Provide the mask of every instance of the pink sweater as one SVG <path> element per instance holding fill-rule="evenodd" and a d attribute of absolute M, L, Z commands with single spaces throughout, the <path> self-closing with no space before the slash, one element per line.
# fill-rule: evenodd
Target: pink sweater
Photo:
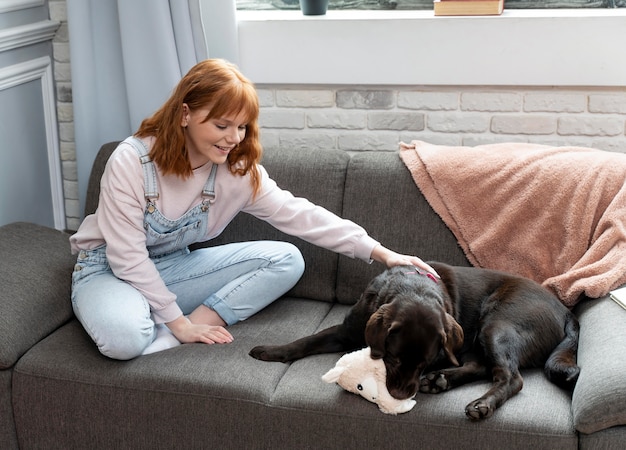
<path fill-rule="evenodd" d="M 177 297 L 168 290 L 150 258 L 146 246 L 146 235 L 143 225 L 145 208 L 143 171 L 136 151 L 128 144 L 122 143 L 111 155 L 101 180 L 101 190 L 97 212 L 86 217 L 79 229 L 70 239 L 72 253 L 96 248 L 106 243 L 106 254 L 113 273 L 119 278 L 128 282 L 141 292 L 149 302 L 156 323 L 169 322 L 183 314 L 175 301 Z M 369 261 L 371 253 L 378 242 L 369 236 L 363 228 L 301 198 L 294 197 L 290 192 L 280 189 L 261 165 L 262 189 L 254 200 L 249 177 L 235 176 L 224 166 L 219 166 L 215 186 L 216 199 L 210 208 L 208 230 L 202 241 L 217 237 L 240 211 L 246 212 L 266 221 L 281 231 L 349 257 Z M 194 171 L 192 176 L 186 180 L 173 175 L 164 176 L 157 170 L 157 180 L 160 197 L 155 202 L 160 212 L 167 218 L 176 219 L 202 201 L 201 193 L 212 166 L 208 163 Z"/>

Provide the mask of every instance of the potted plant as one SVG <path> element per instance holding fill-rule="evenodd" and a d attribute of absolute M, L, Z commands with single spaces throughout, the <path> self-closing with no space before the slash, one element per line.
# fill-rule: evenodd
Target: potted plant
<path fill-rule="evenodd" d="M 329 0 L 299 0 L 301 10 L 304 15 L 325 15 L 328 7 Z"/>

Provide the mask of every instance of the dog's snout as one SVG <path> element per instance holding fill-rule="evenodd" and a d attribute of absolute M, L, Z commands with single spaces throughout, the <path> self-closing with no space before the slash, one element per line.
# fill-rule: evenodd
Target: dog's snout
<path fill-rule="evenodd" d="M 410 383 L 404 386 L 392 387 L 388 386 L 388 390 L 391 396 L 399 400 L 404 400 L 412 397 L 416 395 L 417 391 L 417 383 Z"/>

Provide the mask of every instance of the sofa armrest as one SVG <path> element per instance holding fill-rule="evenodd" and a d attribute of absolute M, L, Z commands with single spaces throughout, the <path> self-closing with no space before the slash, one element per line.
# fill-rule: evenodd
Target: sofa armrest
<path fill-rule="evenodd" d="M 578 364 L 582 369 L 572 397 L 572 411 L 576 428 L 579 432 L 588 434 L 618 425 L 626 425 L 626 311 L 619 306 L 607 296 L 599 299 L 587 300 L 580 303 L 575 311 L 580 320 L 581 328 L 578 355 Z"/>
<path fill-rule="evenodd" d="M 69 235 L 48 227 L 27 223 L 14 223 L 0 227 L 0 369 L 6 369 L 14 365 L 17 360 L 35 344 L 69 320 L 73 315 L 70 298 L 71 282 L 71 275 L 75 259 L 70 252 Z"/>

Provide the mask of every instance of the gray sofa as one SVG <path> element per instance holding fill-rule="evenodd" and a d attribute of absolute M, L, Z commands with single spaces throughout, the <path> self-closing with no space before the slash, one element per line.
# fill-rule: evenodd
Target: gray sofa
<path fill-rule="evenodd" d="M 212 245 L 238 240 L 283 239 L 296 243 L 303 252 L 308 267 L 301 281 L 287 294 L 259 314 L 230 328 L 235 340 L 227 345 L 190 344 L 125 362 L 111 360 L 101 355 L 73 316 L 70 304 L 70 276 L 75 260 L 69 253 L 68 234 L 33 224 L 15 223 L 0 227 L 0 447 L 5 448 L 40 449 L 133 448 L 248 448 L 353 448 L 576 449 L 623 448 L 626 442 L 626 312 L 607 298 L 585 301 L 575 309 L 582 325 L 578 362 L 583 370 L 573 395 L 547 382 L 540 369 L 524 371 L 524 389 L 487 420 L 476 424 L 465 417 L 463 406 L 486 391 L 487 382 L 477 382 L 440 395 L 417 394 L 417 405 L 408 413 L 396 416 L 382 414 L 375 405 L 322 381 L 320 377 L 335 364 L 340 354 L 314 356 L 289 364 L 260 362 L 247 354 L 257 344 L 284 343 L 339 322 L 370 279 L 385 268 L 351 260 L 280 233 L 264 223 L 242 213 Z M 340 151 L 266 151 L 263 163 L 280 185 L 362 225 L 376 238 L 396 250 L 458 265 L 469 265 L 452 234 L 426 202 L 395 152 L 362 152 L 352 156 Z M 86 207 L 88 213 L 96 209 L 99 177 L 115 142 L 102 147 L 94 164 Z"/>

